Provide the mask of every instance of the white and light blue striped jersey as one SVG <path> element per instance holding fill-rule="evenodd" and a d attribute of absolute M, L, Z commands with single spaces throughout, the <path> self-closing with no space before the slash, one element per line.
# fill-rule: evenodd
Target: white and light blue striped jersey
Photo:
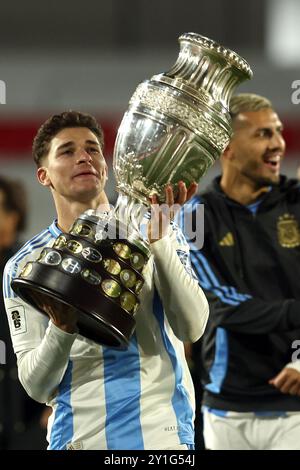
<path fill-rule="evenodd" d="M 194 444 L 193 422 L 194 418 L 194 390 L 185 357 L 182 339 L 178 339 L 177 322 L 179 331 L 185 329 L 180 323 L 191 316 L 196 339 L 202 334 L 207 320 L 207 303 L 203 293 L 189 272 L 188 246 L 178 227 L 174 225 L 169 237 L 154 243 L 153 255 L 144 271 L 145 283 L 141 296 L 141 305 L 136 314 L 136 329 L 127 350 L 121 351 L 99 345 L 77 334 L 71 335 L 59 329 L 44 315 L 38 312 L 16 296 L 10 285 L 12 279 L 17 277 L 26 263 L 35 259 L 45 246 L 51 246 L 61 232 L 54 221 L 51 226 L 30 240 L 7 264 L 4 276 L 4 296 L 14 349 L 18 359 L 19 377 L 28 393 L 39 401 L 46 401 L 54 409 L 48 424 L 49 449 L 108 449 L 112 450 L 129 449 L 163 449 L 181 444 Z M 160 269 L 163 275 L 170 278 L 168 287 L 159 282 Z M 17 326 L 11 313 L 16 311 L 19 313 Z M 187 269 L 179 261 L 180 255 Z M 200 312 L 194 312 L 197 304 Z"/>

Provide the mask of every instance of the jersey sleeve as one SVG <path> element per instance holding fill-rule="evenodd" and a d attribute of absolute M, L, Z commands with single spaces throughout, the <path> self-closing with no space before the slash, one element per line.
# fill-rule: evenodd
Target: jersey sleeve
<path fill-rule="evenodd" d="M 208 303 L 204 293 L 197 281 L 191 266 L 189 256 L 189 248 L 180 229 L 174 224 L 168 235 L 150 245 L 154 256 L 155 270 L 155 283 L 161 298 L 167 318 L 176 336 L 183 341 L 195 342 L 202 336 L 207 322 L 209 311 Z"/>

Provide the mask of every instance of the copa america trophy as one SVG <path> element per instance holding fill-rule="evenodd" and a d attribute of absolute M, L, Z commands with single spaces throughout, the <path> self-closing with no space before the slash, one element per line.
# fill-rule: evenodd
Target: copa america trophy
<path fill-rule="evenodd" d="M 132 97 L 119 129 L 114 152 L 114 171 L 120 195 L 114 210 L 105 215 L 91 210 L 86 212 L 76 220 L 69 232 L 59 236 L 52 247 L 44 248 L 37 260 L 27 263 L 19 277 L 12 281 L 12 286 L 18 295 L 44 313 L 50 297 L 52 303 L 76 310 L 79 314 L 78 328 L 81 334 L 103 345 L 118 348 L 126 348 L 135 327 L 134 316 L 140 303 L 139 294 L 143 285 L 143 270 L 150 256 L 149 247 L 139 232 L 139 227 L 145 211 L 136 207 L 149 209 L 149 197 L 156 194 L 163 203 L 165 186 L 170 183 L 176 188 L 178 181 L 184 181 L 187 186 L 201 178 L 207 170 L 219 157 L 228 144 L 232 132 L 228 108 L 230 98 L 237 85 L 253 76 L 248 63 L 238 55 L 209 39 L 193 33 L 186 33 L 179 38 L 180 52 L 177 61 L 170 71 L 155 76 L 139 85 Z"/>

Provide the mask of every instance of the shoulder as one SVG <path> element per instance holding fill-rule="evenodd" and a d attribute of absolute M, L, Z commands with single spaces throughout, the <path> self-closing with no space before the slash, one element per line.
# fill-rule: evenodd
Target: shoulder
<path fill-rule="evenodd" d="M 8 269 L 10 266 L 17 265 L 21 262 L 22 259 L 31 255 L 35 255 L 37 249 L 42 248 L 47 245 L 50 241 L 54 239 L 53 235 L 47 227 L 46 229 L 42 231 L 38 234 L 33 237 L 29 240 L 14 254 L 7 263 L 5 269 Z"/>
<path fill-rule="evenodd" d="M 10 258 L 6 264 L 4 271 L 3 278 L 3 288 L 5 297 L 10 296 L 11 291 L 10 286 L 11 280 L 17 276 L 27 262 L 35 259 L 39 253 L 43 248 L 51 243 L 55 238 L 52 232 L 47 228 L 32 238 L 28 241 Z"/>

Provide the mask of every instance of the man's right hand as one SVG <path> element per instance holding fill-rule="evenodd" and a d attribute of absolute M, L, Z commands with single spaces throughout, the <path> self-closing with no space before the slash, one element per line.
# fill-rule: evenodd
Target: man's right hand
<path fill-rule="evenodd" d="M 41 296 L 41 298 L 38 294 L 34 295 L 36 302 L 45 313 L 47 313 L 54 325 L 64 331 L 68 333 L 73 334 L 78 332 L 77 324 L 78 318 L 78 314 L 75 309 L 67 305 L 62 303 L 51 297 L 47 297 L 47 300 Z"/>

